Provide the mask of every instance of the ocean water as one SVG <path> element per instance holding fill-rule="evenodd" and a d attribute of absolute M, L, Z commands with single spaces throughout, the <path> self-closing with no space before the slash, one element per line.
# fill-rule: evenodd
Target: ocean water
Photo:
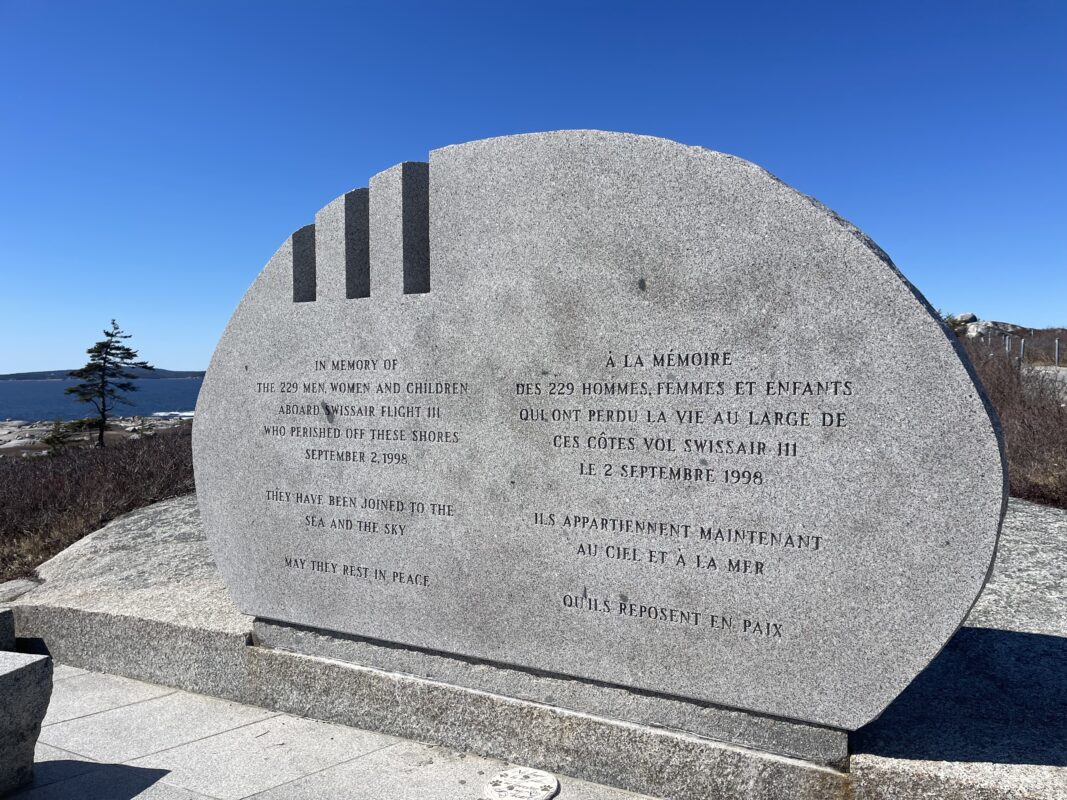
<path fill-rule="evenodd" d="M 64 389 L 77 383 L 72 380 L 0 380 L 0 419 L 37 420 L 68 420 L 84 418 L 96 414 L 92 404 L 78 402 L 72 395 L 66 395 Z M 115 416 L 150 415 L 161 412 L 193 412 L 203 378 L 165 379 L 134 380 L 138 390 L 125 395 L 132 405 L 118 405 L 115 410 Z"/>

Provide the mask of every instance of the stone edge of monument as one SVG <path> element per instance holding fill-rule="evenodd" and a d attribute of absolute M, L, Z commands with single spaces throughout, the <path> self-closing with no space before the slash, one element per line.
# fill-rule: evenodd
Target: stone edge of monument
<path fill-rule="evenodd" d="M 984 407 L 989 419 L 999 453 L 1001 482 L 1001 502 L 996 526 L 992 551 L 986 572 L 973 600 L 960 620 L 955 630 L 959 631 L 977 603 L 994 570 L 1010 496 L 1010 484 L 1007 459 L 1002 426 L 998 413 L 958 336 L 950 328 L 937 310 L 899 268 L 888 254 L 872 238 L 856 225 L 811 195 L 804 194 L 761 166 L 752 162 L 746 162 L 766 173 L 771 179 L 795 191 L 813 205 L 825 213 L 860 241 L 888 266 L 893 273 L 927 312 L 938 324 L 944 336 L 959 359 L 971 381 L 977 396 Z M 951 639 L 951 635 L 930 660 L 937 657 Z"/>
<path fill-rule="evenodd" d="M 735 709 L 654 694 L 620 686 L 504 666 L 495 663 L 366 640 L 359 637 L 256 618 L 253 624 L 253 642 L 258 646 L 347 663 L 528 701 L 642 725 L 660 727 L 753 749 L 846 770 L 848 759 L 848 733 L 839 729 L 757 715 Z"/>

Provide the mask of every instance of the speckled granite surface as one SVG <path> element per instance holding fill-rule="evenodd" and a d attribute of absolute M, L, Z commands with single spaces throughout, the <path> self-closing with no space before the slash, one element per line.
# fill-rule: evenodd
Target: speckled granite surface
<path fill-rule="evenodd" d="M 37 569 L 43 583 L 15 604 L 52 605 L 189 626 L 244 636 L 250 629 L 251 619 L 237 612 L 215 568 L 200 527 L 196 496 L 191 494 L 134 511 L 114 521 L 63 551 Z"/>

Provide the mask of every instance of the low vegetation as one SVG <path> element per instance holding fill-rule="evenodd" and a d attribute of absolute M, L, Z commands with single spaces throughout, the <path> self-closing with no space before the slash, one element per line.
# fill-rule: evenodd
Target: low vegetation
<path fill-rule="evenodd" d="M 1067 509 L 1067 383 L 1049 370 L 1027 364 L 1020 365 L 1017 354 L 1007 355 L 999 338 L 991 341 L 961 339 L 1001 423 L 1008 466 L 1011 495 Z"/>
<path fill-rule="evenodd" d="M 52 455 L 30 458 L 0 458 L 0 581 L 31 574 L 39 564 L 117 516 L 167 498 L 194 491 L 190 427 L 186 424 L 145 438 L 130 440 L 104 448 L 86 447 L 54 447 Z"/>

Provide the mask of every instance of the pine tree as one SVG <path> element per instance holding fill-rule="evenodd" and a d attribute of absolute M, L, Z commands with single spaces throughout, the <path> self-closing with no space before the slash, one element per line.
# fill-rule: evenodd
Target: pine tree
<path fill-rule="evenodd" d="M 145 361 L 137 361 L 138 353 L 121 342 L 132 337 L 118 327 L 116 320 L 111 320 L 111 330 L 103 330 L 105 339 L 96 343 L 86 351 L 90 357 L 88 362 L 83 368 L 71 372 L 70 376 L 84 382 L 66 389 L 66 393 L 75 395 L 79 401 L 93 404 L 99 418 L 97 447 L 104 447 L 104 434 L 108 419 L 117 404 L 130 404 L 122 393 L 134 391 L 138 388 L 130 381 L 137 376 L 128 370 L 135 368 L 150 370 L 154 368 Z"/>

